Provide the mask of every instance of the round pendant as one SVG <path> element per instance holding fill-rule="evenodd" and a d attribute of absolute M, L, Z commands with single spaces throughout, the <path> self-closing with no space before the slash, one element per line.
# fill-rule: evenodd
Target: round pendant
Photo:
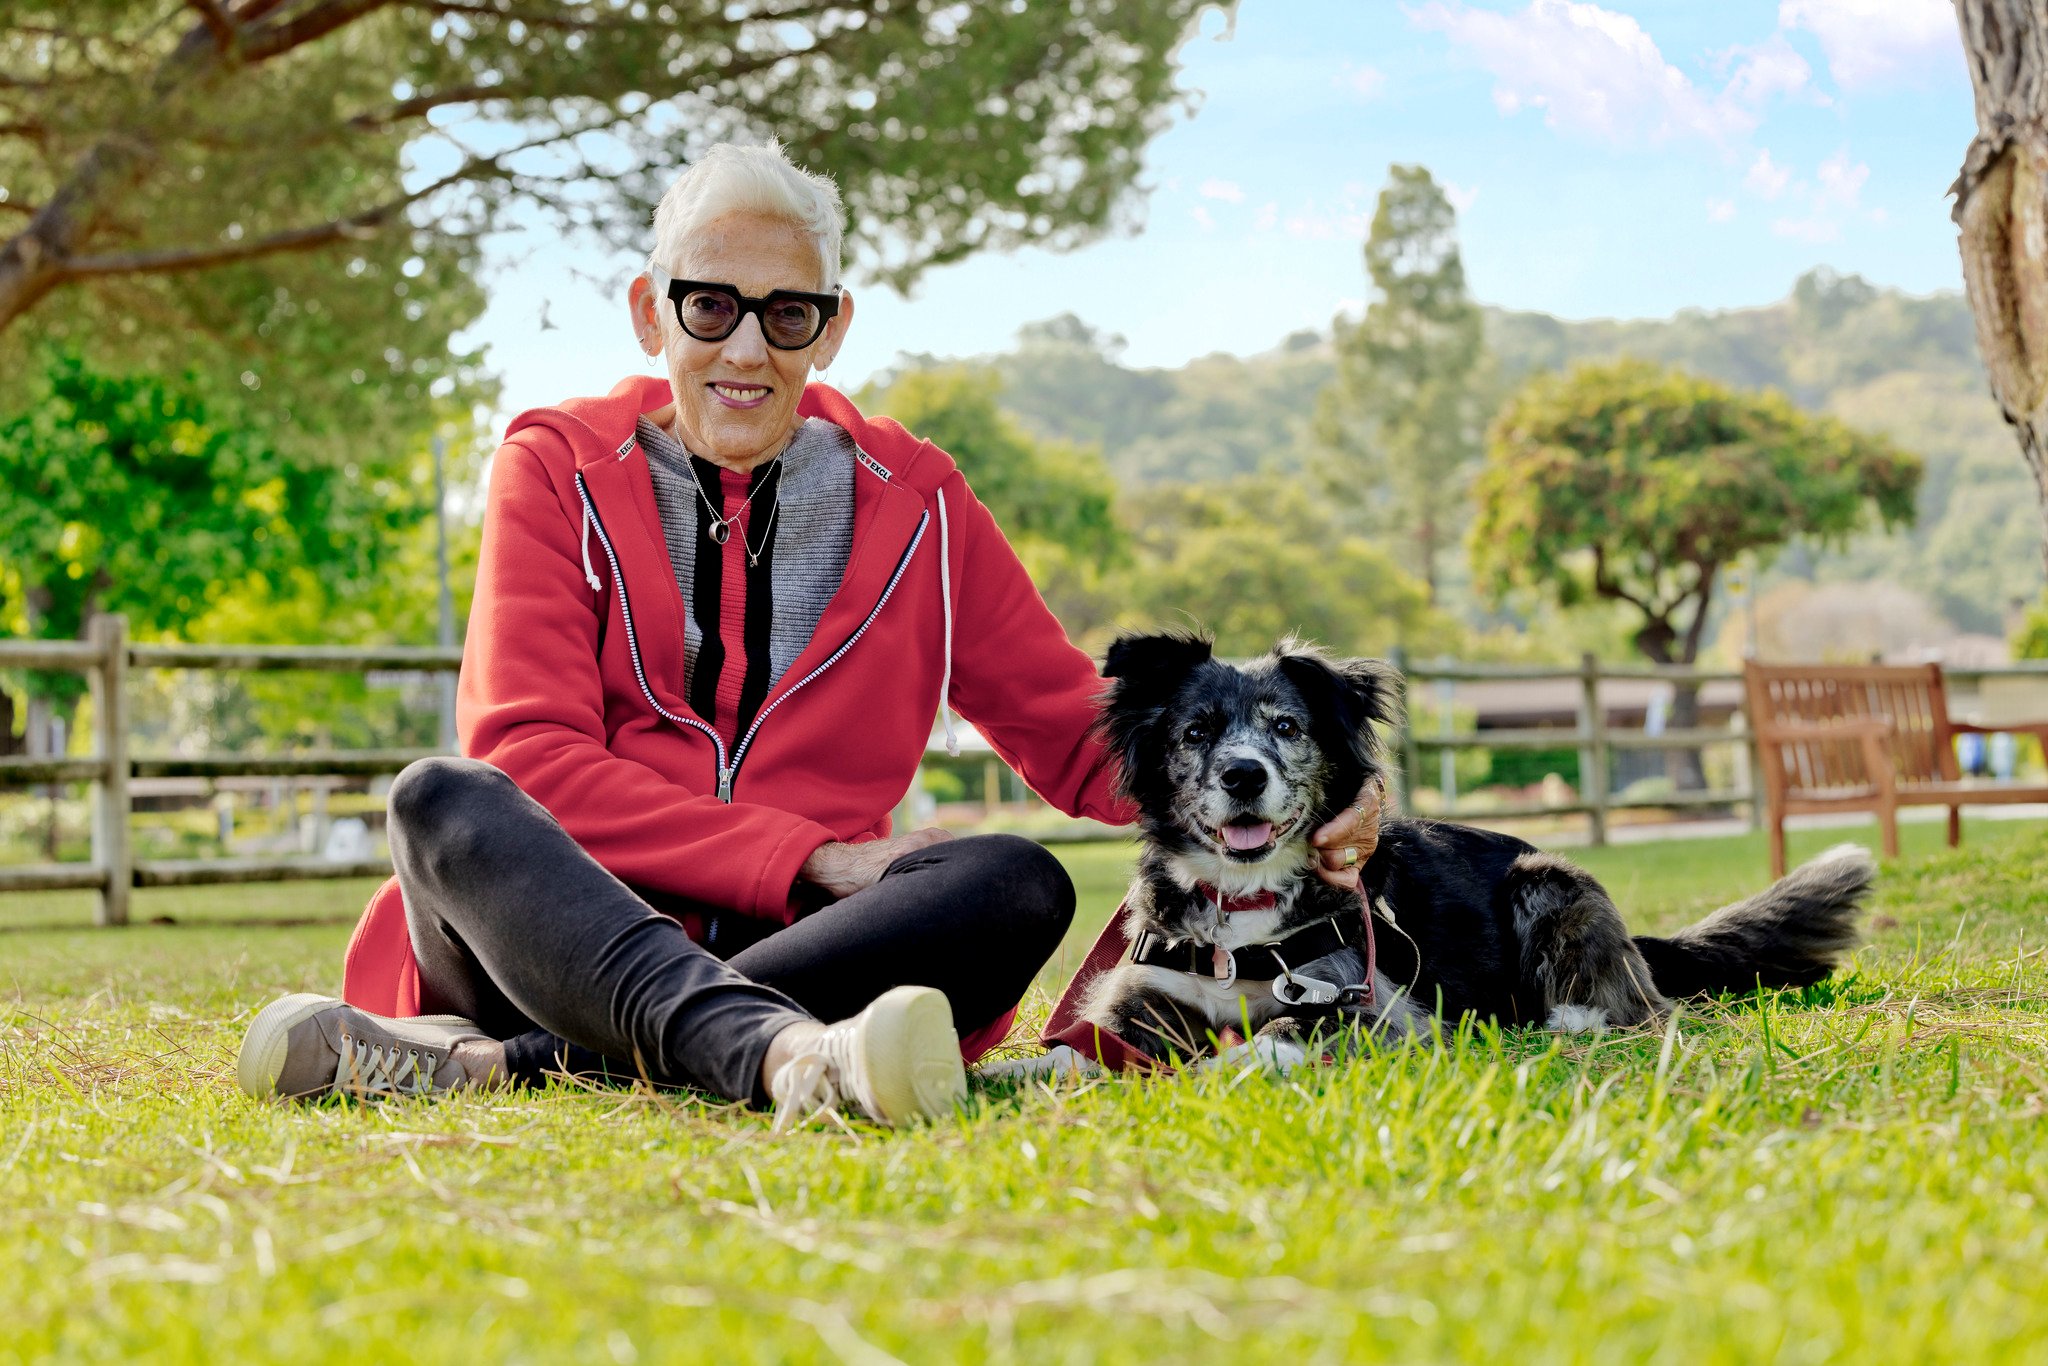
<path fill-rule="evenodd" d="M 714 519 L 706 526 L 706 535 L 716 543 L 722 545 L 729 539 L 730 531 L 730 522 L 719 519 Z"/>

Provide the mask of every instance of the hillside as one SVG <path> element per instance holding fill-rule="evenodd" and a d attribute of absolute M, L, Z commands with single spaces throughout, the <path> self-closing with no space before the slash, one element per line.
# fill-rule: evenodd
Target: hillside
<path fill-rule="evenodd" d="M 1832 553 L 1790 553 L 1766 579 L 1796 575 L 1830 581 L 1888 579 L 1924 594 L 1959 628 L 2000 633 L 2008 603 L 2040 592 L 2039 521 L 2031 482 L 1985 389 L 1967 306 L 1959 294 L 1913 297 L 1819 269 L 1801 278 L 1786 298 L 1769 306 L 1637 321 L 1567 321 L 1539 313 L 1487 310 L 1487 337 L 1504 378 L 1627 354 L 1678 365 L 1737 386 L 1781 388 L 1800 404 L 1893 437 L 1926 458 L 1919 525 L 1899 537 L 1866 536 Z M 1027 426 L 1048 437 L 1099 443 L 1116 475 L 1128 485 L 1215 479 L 1258 470 L 1297 471 L 1312 457 L 1306 427 L 1332 368 L 1328 337 L 1303 331 L 1261 356 L 1206 356 L 1177 369 L 1139 369 L 1120 364 L 1118 342 L 1067 316 L 1026 328 L 1012 352 L 982 359 L 1004 378 L 1004 403 Z"/>

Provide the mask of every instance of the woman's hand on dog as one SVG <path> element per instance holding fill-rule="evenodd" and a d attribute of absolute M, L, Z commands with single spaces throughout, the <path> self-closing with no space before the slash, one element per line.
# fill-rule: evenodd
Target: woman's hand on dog
<path fill-rule="evenodd" d="M 1317 875 L 1329 885 L 1355 891 L 1359 888 L 1361 868 L 1370 858 L 1378 843 L 1383 787 L 1378 780 L 1369 778 L 1352 803 L 1311 836 L 1310 843 L 1318 852 Z"/>
<path fill-rule="evenodd" d="M 896 859 L 952 838 L 949 832 L 936 828 L 924 828 L 888 838 L 858 843 L 827 843 L 813 852 L 799 869 L 799 879 L 816 885 L 836 898 L 843 898 L 873 885 Z"/>

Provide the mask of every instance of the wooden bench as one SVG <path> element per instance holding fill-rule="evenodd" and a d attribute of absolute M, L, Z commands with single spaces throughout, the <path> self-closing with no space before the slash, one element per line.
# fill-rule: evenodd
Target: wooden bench
<path fill-rule="evenodd" d="M 1748 714 L 1757 747 L 1766 802 L 1773 877 L 1786 872 L 1784 821 L 1788 814 L 1870 810 L 1878 816 L 1886 856 L 1898 855 L 1897 811 L 1900 806 L 1947 805 L 1949 847 L 1959 844 L 1961 805 L 2048 802 L 2048 786 L 1963 779 L 1952 742 L 1956 734 L 2029 733 L 2048 741 L 2048 719 L 2015 721 L 1989 726 L 1954 721 L 1949 717 L 1944 678 L 1938 665 L 1894 666 L 1762 665 L 1752 661 L 1744 666 Z"/>

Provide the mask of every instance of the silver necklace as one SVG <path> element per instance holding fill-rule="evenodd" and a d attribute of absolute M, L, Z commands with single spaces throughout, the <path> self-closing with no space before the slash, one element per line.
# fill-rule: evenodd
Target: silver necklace
<path fill-rule="evenodd" d="M 779 474 L 773 467 L 782 459 L 779 454 L 770 463 L 770 472 L 758 481 L 738 511 L 730 518 L 720 517 L 718 507 L 711 500 L 696 470 L 694 458 L 687 461 L 693 483 L 699 493 L 710 519 L 705 528 L 706 537 L 723 546 L 729 538 L 731 527 L 745 514 L 760 490 L 772 480 L 777 486 L 776 504 L 779 508 Z M 758 552 L 750 551 L 750 564 L 758 558 Z M 772 513 L 769 522 L 771 530 L 774 518 Z M 764 536 L 762 550 L 766 549 L 766 540 Z"/>
<path fill-rule="evenodd" d="M 779 472 L 773 476 L 777 487 L 775 496 L 771 503 L 771 510 L 765 526 L 760 546 L 756 548 L 748 540 L 746 528 L 742 528 L 742 544 L 747 553 L 749 567 L 757 567 L 760 555 L 766 550 L 773 533 L 776 518 L 779 513 L 780 495 Z"/>

